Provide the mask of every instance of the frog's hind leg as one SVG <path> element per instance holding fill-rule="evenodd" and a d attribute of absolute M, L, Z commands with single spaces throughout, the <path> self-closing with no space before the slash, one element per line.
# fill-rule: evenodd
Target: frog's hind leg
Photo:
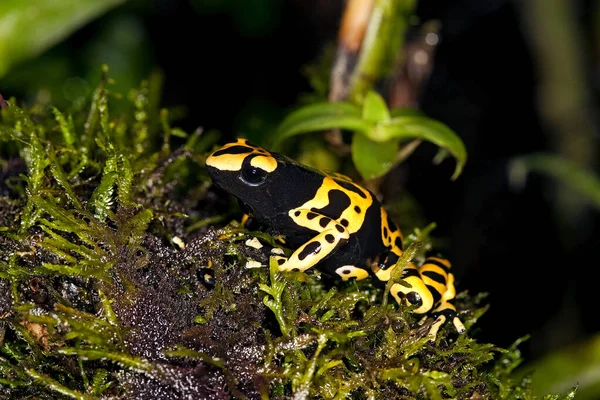
<path fill-rule="evenodd" d="M 428 334 L 431 341 L 435 340 L 440 327 L 447 321 L 451 321 L 458 333 L 463 334 L 466 330 L 464 325 L 457 315 L 456 308 L 452 302 L 456 296 L 456 292 L 454 282 L 454 276 L 450 271 L 450 262 L 446 259 L 435 257 L 429 257 L 418 270 L 427 286 L 436 298 L 436 304 L 431 314 L 436 319 L 432 325 Z"/>
<path fill-rule="evenodd" d="M 401 283 L 394 283 L 390 289 L 390 293 L 400 305 L 405 299 L 408 304 L 416 307 L 413 312 L 420 314 L 429 312 L 434 305 L 434 298 L 431 292 L 425 283 L 416 266 L 411 261 L 402 272 L 401 279 L 410 285 L 410 288 Z M 385 282 L 389 281 L 395 268 L 401 253 L 400 249 L 393 249 L 386 253 L 381 263 L 376 263 L 372 264 L 372 270 L 378 280 Z"/>

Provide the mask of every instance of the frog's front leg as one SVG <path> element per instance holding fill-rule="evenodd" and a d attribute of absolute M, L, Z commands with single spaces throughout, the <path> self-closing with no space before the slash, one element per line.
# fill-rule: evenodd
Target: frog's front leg
<path fill-rule="evenodd" d="M 289 216 L 299 225 L 313 230 L 319 233 L 299 248 L 287 259 L 281 256 L 275 256 L 280 271 L 304 271 L 312 267 L 330 255 L 338 248 L 347 242 L 350 236 L 349 231 L 341 224 L 335 220 L 323 215 L 307 209 L 295 209 L 290 211 Z"/>

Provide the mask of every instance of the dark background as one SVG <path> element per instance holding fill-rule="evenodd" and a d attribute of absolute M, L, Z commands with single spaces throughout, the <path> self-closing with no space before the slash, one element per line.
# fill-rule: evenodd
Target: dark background
<path fill-rule="evenodd" d="M 509 185 L 506 165 L 516 156 L 541 151 L 559 153 L 561 140 L 568 142 L 569 129 L 553 131 L 555 127 L 540 113 L 539 88 L 542 80 L 527 15 L 511 1 L 494 0 L 432 1 L 419 1 L 417 15 L 421 20 L 440 19 L 442 26 L 433 71 L 421 97 L 421 108 L 430 116 L 450 125 L 464 140 L 469 158 L 464 174 L 455 183 L 449 180 L 454 162 L 448 161 L 437 167 L 430 164 L 436 148 L 424 144 L 402 168 L 406 179 L 401 182 L 420 204 L 426 221 L 437 221 L 436 237 L 445 238 L 442 251 L 452 260 L 458 280 L 458 291 L 489 292 L 490 311 L 479 321 L 478 338 L 506 347 L 519 337 L 532 332 L 532 339 L 522 346 L 527 356 L 537 357 L 557 347 L 576 342 L 600 330 L 596 302 L 599 228 L 597 211 L 581 202 L 575 207 L 562 204 L 558 195 L 569 189 L 547 177 L 532 175 L 521 190 Z M 223 132 L 222 140 L 273 128 L 302 93 L 312 91 L 302 68 L 316 61 L 335 40 L 343 3 L 339 0 L 262 0 L 248 3 L 241 0 L 205 1 L 164 0 L 127 3 L 85 26 L 41 56 L 18 67 L 0 80 L 0 93 L 26 102 L 41 101 L 68 105 L 78 93 L 91 90 L 97 78 L 100 63 L 109 63 L 117 92 L 134 87 L 153 70 L 160 70 L 164 78 L 162 106 L 172 107 L 180 117 L 176 124 L 190 132 L 199 126 Z M 578 44 L 584 67 L 579 77 L 591 95 L 585 104 L 573 104 L 573 114 L 565 113 L 566 120 L 579 119 L 582 111 L 591 123 L 591 147 L 596 150 L 598 103 L 598 19 L 597 5 L 591 1 L 572 1 L 572 9 L 580 39 Z M 596 170 L 595 155 L 585 165 Z"/>

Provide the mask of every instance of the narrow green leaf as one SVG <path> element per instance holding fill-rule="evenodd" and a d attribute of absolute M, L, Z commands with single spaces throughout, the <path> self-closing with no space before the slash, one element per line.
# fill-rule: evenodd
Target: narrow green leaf
<path fill-rule="evenodd" d="M 285 131 L 278 131 L 277 139 L 281 140 L 300 134 L 318 131 L 322 131 L 332 129 L 344 129 L 359 132 L 367 132 L 371 127 L 369 123 L 365 121 L 360 117 L 346 116 L 324 116 L 305 121 L 294 126 Z"/>
<path fill-rule="evenodd" d="M 366 96 L 363 104 L 362 115 L 363 119 L 367 121 L 375 123 L 382 122 L 386 122 L 390 120 L 390 114 L 389 110 L 385 101 L 381 95 L 374 91 L 369 91 Z"/>
<path fill-rule="evenodd" d="M 41 274 L 50 272 L 60 274 L 58 275 L 72 276 L 79 275 L 89 277 L 95 276 L 99 277 L 103 277 L 102 274 L 98 275 L 95 271 L 89 270 L 71 265 L 46 263 L 42 263 L 43 268 L 36 269 L 36 272 Z"/>
<path fill-rule="evenodd" d="M 316 117 L 329 116 L 361 116 L 361 110 L 358 106 L 345 102 L 332 103 L 328 102 L 322 102 L 320 103 L 314 103 L 299 108 L 288 115 L 280 125 L 278 129 L 281 130 L 286 130 L 299 123 Z"/>
<path fill-rule="evenodd" d="M 50 165 L 50 170 L 53 176 L 56 181 L 65 191 L 66 196 L 77 209 L 82 209 L 82 205 L 79 200 L 72 188 L 65 173 L 57 162 L 55 162 Z"/>
<path fill-rule="evenodd" d="M 79 230 L 87 231 L 87 225 L 82 221 L 75 217 L 68 211 L 54 204 L 50 199 L 46 200 L 39 196 L 33 196 L 32 200 L 36 207 L 52 216 L 53 221 L 49 221 L 44 218 L 40 220 L 40 221 L 48 226 L 67 232 L 73 232 Z"/>
<path fill-rule="evenodd" d="M 364 132 L 373 125 L 362 119 L 360 107 L 347 103 L 319 103 L 300 108 L 286 117 L 277 130 L 275 134 L 275 143 L 295 135 L 315 131 L 338 128 Z"/>
<path fill-rule="evenodd" d="M 389 171 L 393 165 L 397 152 L 398 145 L 397 141 L 379 142 L 372 141 L 364 135 L 358 132 L 353 135 L 352 150 L 352 158 L 356 167 L 364 179 L 373 179 L 383 175 Z"/>
<path fill-rule="evenodd" d="M 411 108 L 407 108 L 401 107 L 403 108 L 396 108 L 390 111 L 390 114 L 392 118 L 396 117 L 411 116 L 415 116 L 424 117 L 425 115 L 422 111 L 415 109 Z"/>
<path fill-rule="evenodd" d="M 84 359 L 93 360 L 109 360 L 140 372 L 148 372 L 153 370 L 152 364 L 146 359 L 129 355 L 125 353 L 109 352 L 98 350 L 88 350 L 84 349 L 63 347 L 57 350 L 58 353 L 68 355 L 76 355 Z"/>
<path fill-rule="evenodd" d="M 55 392 L 68 397 L 81 400 L 89 400 L 93 399 L 93 397 L 79 392 L 71 389 L 63 385 L 49 376 L 40 373 L 35 370 L 30 368 L 26 368 L 25 372 L 39 384 L 42 385 L 48 389 Z"/>
<path fill-rule="evenodd" d="M 99 184 L 94 191 L 90 199 L 89 204 L 94 213 L 95 217 L 101 221 L 104 221 L 108 215 L 114 201 L 114 188 L 119 176 L 118 158 L 111 143 L 107 141 L 105 151 L 109 152 L 110 156 L 106 161 L 103 170 L 103 175 Z"/>
<path fill-rule="evenodd" d="M 109 377 L 109 372 L 105 369 L 100 368 L 96 370 L 92 379 L 91 390 L 92 394 L 96 395 L 100 395 L 107 389 L 111 386 L 113 382 L 107 381 Z"/>
<path fill-rule="evenodd" d="M 132 201 L 132 189 L 134 174 L 130 163 L 128 158 L 124 155 L 120 153 L 119 158 L 121 161 L 118 165 L 119 170 L 116 181 L 118 197 L 120 204 L 125 205 L 131 205 Z"/>
<path fill-rule="evenodd" d="M 151 209 L 147 209 L 140 212 L 128 220 L 120 229 L 121 231 L 128 232 L 130 236 L 130 243 L 137 245 L 143 240 L 143 236 L 146 230 L 149 223 L 153 217 L 153 213 Z"/>
<path fill-rule="evenodd" d="M 462 141 L 457 134 L 444 124 L 426 117 L 412 116 L 406 116 L 402 117 L 396 117 L 385 123 L 380 123 L 366 134 L 371 140 L 384 142 L 393 139 L 405 140 L 410 139 L 422 139 L 430 142 L 448 151 L 456 160 L 456 165 L 452 180 L 456 179 L 461 173 L 467 158 L 466 150 Z"/>
<path fill-rule="evenodd" d="M 385 306 L 387 305 L 388 297 L 392 286 L 396 283 L 400 284 L 407 287 L 411 287 L 411 285 L 407 282 L 402 279 L 402 272 L 408 265 L 419 251 L 424 244 L 420 242 L 414 242 L 409 246 L 405 249 L 404 253 L 400 256 L 393 270 L 391 279 L 386 283 L 383 299 L 382 305 Z"/>
<path fill-rule="evenodd" d="M 226 364 L 222 358 L 213 357 L 203 352 L 201 352 L 187 348 L 181 345 L 176 345 L 174 349 L 164 351 L 165 355 L 172 357 L 179 357 L 198 358 L 202 360 L 211 365 L 215 366 L 219 368 L 225 368 Z"/>
<path fill-rule="evenodd" d="M 90 20 L 100 15 L 116 5 L 125 2 L 123 0 L 4 0 L 0 4 L 0 77 L 4 75 L 12 66 L 43 51 L 59 41 Z"/>
<path fill-rule="evenodd" d="M 101 221 L 104 221 L 109 214 L 113 201 L 114 188 L 118 175 L 116 172 L 110 172 L 103 175 L 100 183 L 94 191 L 90 199 L 90 204 L 96 218 Z"/>
<path fill-rule="evenodd" d="M 59 125 L 63 138 L 64 142 L 68 148 L 72 148 L 76 141 L 76 135 L 74 127 L 74 123 L 71 115 L 69 115 L 67 119 L 57 108 L 53 107 L 52 106 L 52 110 L 55 116 L 55 119 Z"/>

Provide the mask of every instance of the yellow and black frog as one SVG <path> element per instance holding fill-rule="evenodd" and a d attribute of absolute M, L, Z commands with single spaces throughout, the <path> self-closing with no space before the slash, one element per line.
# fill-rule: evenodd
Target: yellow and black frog
<path fill-rule="evenodd" d="M 301 164 L 285 156 L 254 145 L 245 139 L 239 139 L 213 152 L 206 160 L 207 171 L 215 185 L 237 197 L 245 211 L 258 221 L 269 227 L 273 233 L 283 235 L 287 243 L 296 249 L 290 257 L 276 256 L 280 271 L 305 271 L 314 266 L 330 274 L 334 274 L 345 280 L 352 278 L 359 280 L 374 276 L 374 282 L 384 283 L 389 280 L 403 249 L 403 237 L 397 225 L 390 219 L 382 206 L 372 193 L 342 175 L 320 171 Z M 391 288 L 391 293 L 400 304 L 403 300 L 415 307 L 413 312 L 422 314 L 430 312 L 436 319 L 429 332 L 429 338 L 434 339 L 440 326 L 447 320 L 451 320 L 459 333 L 466 331 L 451 301 L 455 298 L 454 278 L 448 261 L 442 258 L 430 257 L 418 269 L 412 262 L 403 272 L 402 277 L 411 287 L 396 283 Z"/>

